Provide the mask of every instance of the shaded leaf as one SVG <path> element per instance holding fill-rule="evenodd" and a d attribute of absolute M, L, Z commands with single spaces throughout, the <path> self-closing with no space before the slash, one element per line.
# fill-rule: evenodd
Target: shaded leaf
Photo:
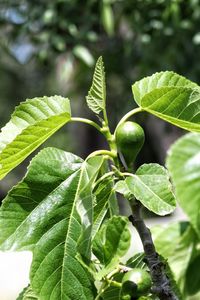
<path fill-rule="evenodd" d="M 11 117 L 11 119 L 2 130 L 0 134 L 0 179 L 1 179 L 14 168 L 18 165 L 31 153 L 62 126 L 69 121 L 71 116 L 69 99 L 58 96 L 51 97 L 47 97 L 30 99 L 25 102 L 22 102 L 15 110 Z"/>
<path fill-rule="evenodd" d="M 190 264 L 187 270 L 186 275 L 186 286 L 187 294 L 189 295 L 193 295 L 199 292 L 200 290 L 200 271 L 199 273 L 200 265 L 200 254 L 194 258 Z"/>
<path fill-rule="evenodd" d="M 104 65 L 102 57 L 99 57 L 96 64 L 94 73 L 93 78 L 92 85 L 90 89 L 86 98 L 87 104 L 90 109 L 97 114 L 99 114 L 105 107 L 106 97 L 106 93 L 105 78 Z"/>
<path fill-rule="evenodd" d="M 129 248 L 130 244 L 130 233 L 128 227 L 129 220 L 125 217 L 118 216 L 114 216 L 107 221 L 97 233 L 93 241 L 93 251 L 95 255 L 103 265 L 108 265 L 112 260 L 116 258 L 117 260 L 125 254 Z"/>
<path fill-rule="evenodd" d="M 172 192 L 168 174 L 165 168 L 157 164 L 151 163 L 153 164 L 145 164 L 140 167 L 137 171 L 135 175 L 128 177 L 125 181 L 129 189 L 136 198 L 138 200 L 147 208 L 155 213 L 159 215 L 165 215 L 170 213 L 174 210 L 176 205 L 174 196 Z"/>
<path fill-rule="evenodd" d="M 170 172 L 177 196 L 180 205 L 189 218 L 191 222 L 200 237 L 200 195 L 199 191 L 200 183 L 200 134 L 191 133 L 186 135 L 178 140 L 171 148 L 168 154 L 167 161 L 167 166 Z"/>
<path fill-rule="evenodd" d="M 134 97 L 141 108 L 146 111 L 153 114 L 162 119 L 187 130 L 200 132 L 200 115 L 199 111 L 200 105 L 200 90 L 198 86 L 194 83 L 177 74 L 168 71 L 166 72 L 157 73 L 149 77 L 147 77 L 135 83 L 132 88 L 133 90 Z"/>
<path fill-rule="evenodd" d="M 145 269 L 146 267 L 146 265 L 144 261 L 144 257 L 145 257 L 144 253 L 137 253 L 126 262 L 126 266 L 132 268 L 138 268 Z"/>
<path fill-rule="evenodd" d="M 93 235 L 94 237 L 96 233 L 100 227 L 103 221 L 106 216 L 109 217 L 115 214 L 113 213 L 118 214 L 119 210 L 118 209 L 118 205 L 117 200 L 115 194 L 113 190 L 113 179 L 114 178 L 110 177 L 104 180 L 97 185 L 99 186 L 95 189 L 94 193 L 96 201 L 95 200 L 94 213 L 93 231 Z"/>
<path fill-rule="evenodd" d="M 120 261 L 121 257 L 123 257 L 129 249 L 131 237 L 130 232 L 128 226 L 129 220 L 125 217 L 118 216 L 114 216 L 106 222 L 105 222 L 97 233 L 92 243 L 92 249 L 95 256 L 99 259 L 100 263 L 104 266 L 103 269 L 98 272 L 96 278 L 100 280 L 104 276 L 116 267 Z"/>

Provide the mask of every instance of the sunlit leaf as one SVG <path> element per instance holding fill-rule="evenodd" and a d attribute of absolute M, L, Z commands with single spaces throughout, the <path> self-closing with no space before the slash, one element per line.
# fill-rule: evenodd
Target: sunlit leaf
<path fill-rule="evenodd" d="M 31 153 L 62 126 L 70 120 L 70 104 L 68 99 L 58 96 L 51 97 L 35 98 L 21 103 L 15 110 L 11 117 L 11 119 L 2 130 L 0 134 L 0 179 L 1 179 L 14 168 L 19 164 Z"/>
<path fill-rule="evenodd" d="M 90 109 L 94 112 L 98 114 L 105 108 L 106 94 L 105 78 L 104 65 L 102 57 L 99 57 L 96 64 L 94 73 L 93 78 L 92 85 L 88 93 L 88 95 L 86 98 L 87 104 Z"/>
<path fill-rule="evenodd" d="M 125 181 L 129 189 L 136 198 L 138 200 L 147 208 L 155 213 L 159 215 L 165 215 L 171 213 L 175 208 L 176 204 L 174 196 L 172 192 L 168 174 L 166 169 L 160 165 L 151 163 L 152 164 L 145 164 L 141 166 L 133 176 L 127 178 Z"/>
<path fill-rule="evenodd" d="M 31 162 L 28 172 L 23 181 L 13 188 L 5 199 L 0 211 L 0 225 L 1 249 L 6 250 L 13 249 L 11 250 L 33 249 L 33 261 L 31 269 L 31 285 L 38 298 L 46 300 L 73 298 L 75 297 L 86 300 L 94 298 L 95 290 L 91 276 L 88 271 L 76 257 L 79 253 L 81 257 L 89 259 L 91 254 L 90 248 L 92 233 L 93 205 L 92 185 L 95 180 L 103 161 L 103 157 L 94 157 L 84 162 L 75 155 L 53 148 L 46 148 L 39 153 Z"/>
<path fill-rule="evenodd" d="M 134 97 L 139 106 L 144 110 L 160 118 L 177 126 L 185 129 L 191 131 L 195 131 L 200 132 L 200 115 L 199 111 L 200 105 L 200 88 L 196 84 L 173 72 L 167 72 L 161 72 L 145 78 L 137 82 L 132 86 L 133 92 Z"/>

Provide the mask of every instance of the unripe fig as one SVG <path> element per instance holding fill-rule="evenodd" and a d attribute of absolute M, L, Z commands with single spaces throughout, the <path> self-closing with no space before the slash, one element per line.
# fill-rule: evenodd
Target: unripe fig
<path fill-rule="evenodd" d="M 119 125 L 119 126 L 116 131 L 116 141 L 118 149 L 118 151 L 122 154 L 125 161 L 128 167 L 134 162 L 144 143 L 145 137 L 143 128 L 138 124 L 134 122 L 128 121 Z"/>
<path fill-rule="evenodd" d="M 151 278 L 148 272 L 142 269 L 136 268 L 134 268 L 126 273 L 122 279 L 121 298 L 121 300 L 128 300 L 133 298 L 137 299 L 138 297 L 143 296 L 150 292 L 150 291 L 152 284 Z"/>

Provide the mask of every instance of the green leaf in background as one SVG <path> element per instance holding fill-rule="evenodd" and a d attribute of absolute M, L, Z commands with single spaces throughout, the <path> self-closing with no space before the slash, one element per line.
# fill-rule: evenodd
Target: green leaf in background
<path fill-rule="evenodd" d="M 71 116 L 70 103 L 68 99 L 58 96 L 53 96 L 51 97 L 35 98 L 21 103 L 15 110 L 11 117 L 11 119 L 2 130 L 0 134 L 0 179 L 1 179 L 14 168 L 18 165 L 31 153 L 62 126 L 69 121 Z"/>
<path fill-rule="evenodd" d="M 172 192 L 168 174 L 166 168 L 154 163 L 149 164 L 144 164 L 137 170 L 135 175 L 128 177 L 125 181 L 129 189 L 136 198 L 138 200 L 147 208 L 157 214 L 162 216 L 170 213 L 174 210 L 176 206 L 176 202 L 174 196 Z"/>
<path fill-rule="evenodd" d="M 200 195 L 199 191 L 200 183 L 200 134 L 194 133 L 190 133 L 179 139 L 171 148 L 168 154 L 167 161 L 167 166 L 170 172 L 175 189 L 178 200 L 180 205 L 184 211 L 187 215 L 189 219 L 196 231 L 200 237 Z"/>
<path fill-rule="evenodd" d="M 94 59 L 90 51 L 89 50 L 89 49 L 82 45 L 76 45 L 73 49 L 73 54 L 85 63 L 87 66 L 92 67 L 94 64 Z"/>
<path fill-rule="evenodd" d="M 170 267 L 181 290 L 183 292 L 185 291 L 186 273 L 193 252 L 197 241 L 197 237 L 194 231 L 189 222 L 178 222 L 165 226 L 154 226 L 151 230 L 156 248 L 157 252 L 167 259 Z"/>
<path fill-rule="evenodd" d="M 111 4 L 107 1 L 104 0 L 102 4 L 101 13 L 101 18 L 103 26 L 105 30 L 108 35 L 109 36 L 113 36 L 114 32 L 114 24 L 115 26 L 114 15 L 113 10 Z"/>
<path fill-rule="evenodd" d="M 92 85 L 90 89 L 86 98 L 87 104 L 90 109 L 97 114 L 99 114 L 105 107 L 106 97 L 106 93 L 105 78 L 104 65 L 102 57 L 99 57 L 96 64 L 94 73 L 93 78 Z"/>
<path fill-rule="evenodd" d="M 130 246 L 130 241 L 131 237 L 130 232 L 128 226 L 129 223 L 128 218 L 120 216 L 114 216 L 106 222 L 105 222 L 97 233 L 92 243 L 92 249 L 94 254 L 105 267 L 106 268 L 99 272 L 101 275 L 109 271 L 110 269 L 113 270 L 120 260 L 120 258 L 124 256 L 128 250 Z"/>
<path fill-rule="evenodd" d="M 65 299 L 67 298 L 72 299 L 75 297 L 82 300 L 93 299 L 95 290 L 89 273 L 76 258 L 77 253 L 83 257 L 90 258 L 90 249 L 92 229 L 93 207 L 92 186 L 102 164 L 103 158 L 99 156 L 91 158 L 84 162 L 76 156 L 54 148 L 46 148 L 39 153 L 31 162 L 28 172 L 23 181 L 13 188 L 5 199 L 1 209 L 1 249 L 5 250 L 8 249 L 34 249 L 33 254 L 33 261 L 31 271 L 31 286 L 39 299 L 50 300 Z"/>
<path fill-rule="evenodd" d="M 25 288 L 20 294 L 16 300 L 39 300 L 37 296 L 35 294 L 30 286 L 29 286 Z"/>
<path fill-rule="evenodd" d="M 200 103 L 200 88 L 194 83 L 177 74 L 168 71 L 166 72 L 157 73 L 149 77 L 147 77 L 135 83 L 132 87 L 134 97 L 139 106 L 144 110 L 164 120 L 184 129 L 191 131 L 195 131 L 200 132 L 200 115 L 199 111 Z"/>

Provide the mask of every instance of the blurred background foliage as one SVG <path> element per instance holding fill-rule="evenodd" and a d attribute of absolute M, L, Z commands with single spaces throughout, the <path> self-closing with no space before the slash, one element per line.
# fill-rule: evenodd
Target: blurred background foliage
<path fill-rule="evenodd" d="M 95 62 L 99 56 L 103 56 L 106 68 L 108 113 L 112 130 L 123 115 L 135 105 L 132 97 L 131 86 L 134 81 L 158 71 L 165 70 L 172 70 L 199 83 L 200 75 L 200 0 L 72 0 L 0 0 L 0 125 L 3 126 L 8 120 L 15 106 L 26 99 L 38 96 L 59 94 L 71 98 L 73 116 L 96 118 L 85 106 L 85 97 L 90 86 Z M 182 130 L 165 123 L 151 116 L 140 114 L 137 120 L 144 127 L 146 136 L 145 146 L 140 155 L 137 163 L 150 162 L 156 162 L 164 164 L 167 150 L 172 142 L 182 134 Z M 51 145 L 73 152 L 84 157 L 98 148 L 106 147 L 105 142 L 93 129 L 83 124 L 69 124 L 54 135 L 44 146 Z M 29 160 L 6 177 L 0 184 L 0 198 L 2 199 L 9 188 L 23 176 Z"/>
<path fill-rule="evenodd" d="M 4 125 L 15 105 L 27 98 L 38 96 L 60 94 L 71 99 L 73 115 L 95 118 L 85 106 L 85 97 L 90 86 L 95 61 L 101 54 L 105 61 L 107 80 L 107 97 L 108 109 L 112 130 L 123 114 L 135 106 L 132 98 L 131 85 L 134 81 L 160 70 L 173 70 L 199 83 L 200 71 L 200 4 L 198 0 L 75 0 L 30 0 L 0 0 L 0 7 L 0 107 L 0 126 Z M 146 138 L 146 143 L 137 163 L 153 161 L 164 163 L 166 151 L 171 143 L 180 135 L 182 131 L 152 117 L 141 115 L 138 120 L 145 128 Z M 105 147 L 105 142 L 94 130 L 86 125 L 70 124 L 61 130 L 45 144 L 59 147 L 76 153 L 84 157 L 90 152 L 100 147 Z M 1 187 L 2 193 L 25 173 L 22 165 L 4 180 Z"/>

